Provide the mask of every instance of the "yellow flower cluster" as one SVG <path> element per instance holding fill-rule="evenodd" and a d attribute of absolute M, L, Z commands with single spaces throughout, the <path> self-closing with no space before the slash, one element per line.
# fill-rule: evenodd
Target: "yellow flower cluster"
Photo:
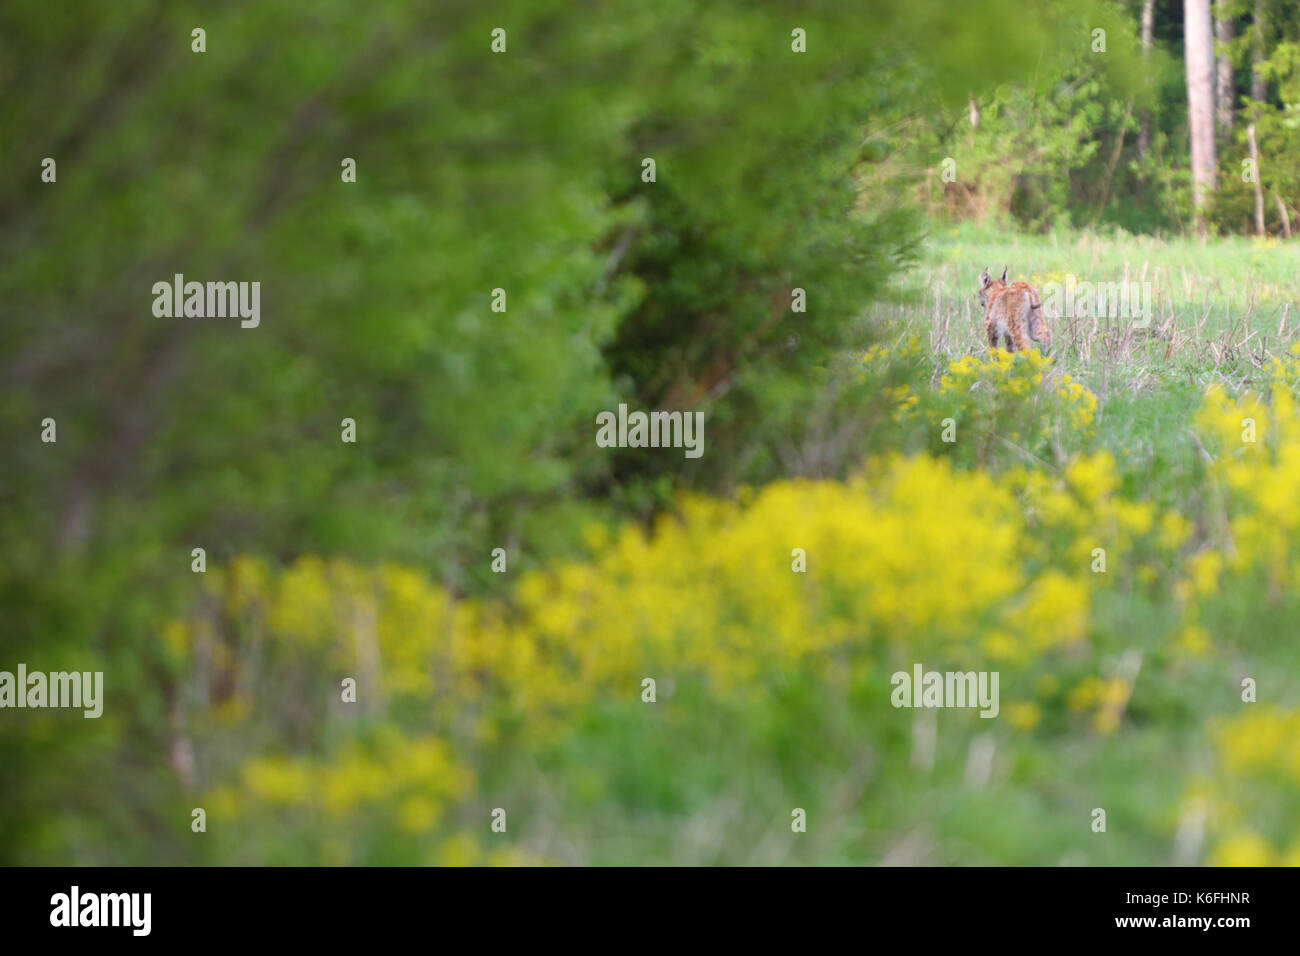
<path fill-rule="evenodd" d="M 1300 436 L 1300 344 L 1287 355 L 1272 361 L 1262 393 L 1244 392 L 1234 398 L 1217 386 L 1207 390 L 1193 428 L 1214 460 L 1207 466 L 1213 489 L 1217 489 L 1221 518 L 1211 529 L 1217 540 L 1184 562 L 1175 595 L 1184 606 L 1177 643 L 1191 655 L 1204 655 L 1213 647 L 1210 633 L 1204 623 L 1216 606 L 1226 604 L 1236 616 L 1242 605 L 1264 608 L 1279 603 L 1300 584 Z M 1237 717 L 1217 723 L 1213 732 L 1217 762 L 1216 776 L 1198 786 L 1189 799 L 1207 804 L 1215 843 L 1210 862 L 1222 865 L 1300 865 L 1300 829 L 1261 831 L 1256 819 L 1279 816 L 1268 810 L 1282 804 L 1300 805 L 1300 712 L 1251 702 Z M 1294 820 L 1293 814 L 1280 814 L 1283 820 Z"/>
<path fill-rule="evenodd" d="M 514 617 L 481 606 L 465 614 L 473 631 L 462 642 L 474 650 L 460 668 L 466 680 L 490 673 L 510 697 L 542 712 L 563 709 L 604 688 L 627 694 L 647 675 L 698 671 L 721 690 L 745 690 L 764 671 L 813 659 L 825 665 L 835 655 L 877 654 L 902 644 L 913 654 L 972 641 L 992 622 L 1003 626 L 1012 640 L 1042 646 L 1081 636 L 1087 601 L 1051 577 L 1028 581 L 1023 568 L 1029 547 L 1013 494 L 983 474 L 958 472 L 944 461 L 921 457 L 874 462 L 864 475 L 847 482 L 781 481 L 738 503 L 692 498 L 682 501 L 679 516 L 662 520 L 651 537 L 628 527 L 588 563 L 531 573 L 517 587 Z"/>
<path fill-rule="evenodd" d="M 1014 353 L 997 348 L 984 355 L 969 355 L 950 363 L 940 382 L 940 393 L 971 396 L 972 403 L 977 393 L 995 396 L 999 409 L 1017 407 L 1017 402 L 1035 396 L 1041 400 L 1032 411 L 1033 418 L 1029 425 L 1034 431 L 1044 432 L 1053 427 L 1062 427 L 1069 432 L 1084 433 L 1094 424 L 1097 412 L 1097 398 L 1092 392 L 1067 373 L 1057 371 L 1051 358 L 1033 349 Z M 1056 401 L 1042 401 L 1051 397 Z"/>
<path fill-rule="evenodd" d="M 248 760 L 242 768 L 242 792 L 268 806 L 315 807 L 332 819 L 340 819 L 369 803 L 398 800 L 401 824 L 413 833 L 428 830 L 440 817 L 448 801 L 464 795 L 473 786 L 474 774 L 455 761 L 446 742 L 432 738 L 411 740 L 388 729 L 366 740 L 364 747 L 355 739 L 327 759 L 265 755 Z M 237 815 L 241 805 L 234 791 L 221 788 L 213 793 L 213 805 Z"/>
<path fill-rule="evenodd" d="M 1062 373 L 1057 382 L 1056 393 L 1066 407 L 1070 425 L 1077 430 L 1082 431 L 1090 427 L 1095 421 L 1097 409 L 1097 399 L 1095 394 L 1067 373 Z"/>
<path fill-rule="evenodd" d="M 1132 685 L 1121 677 L 1102 678 L 1090 675 L 1077 685 L 1068 696 L 1068 704 L 1073 711 L 1091 712 L 1093 725 L 1100 733 L 1112 733 L 1119 728 L 1120 715 L 1132 692 Z"/>
<path fill-rule="evenodd" d="M 930 391 L 912 376 L 912 381 L 899 384 L 887 378 L 890 372 L 909 368 L 923 371 L 928 378 L 930 357 L 919 337 L 907 337 L 894 346 L 875 345 L 861 355 L 861 381 L 875 380 L 888 396 L 896 421 L 903 421 L 924 405 L 935 424 L 949 417 L 975 423 L 986 430 L 1011 422 L 1006 438 L 1033 446 L 1054 430 L 1076 439 L 1085 436 L 1096 421 L 1098 406 L 1096 395 L 1067 373 L 1057 370 L 1052 359 L 1036 350 L 1013 353 L 998 348 L 982 355 L 968 355 L 949 363 L 940 378 L 937 402 L 930 399 Z"/>
<path fill-rule="evenodd" d="M 664 696 L 687 680 L 721 702 L 762 703 L 801 672 L 831 691 L 913 664 L 1000 670 L 1008 725 L 1026 734 L 1073 711 L 1102 738 L 1114 741 L 1135 690 L 1135 672 L 1057 675 L 1055 662 L 1081 662 L 1110 593 L 1161 580 L 1173 583 L 1178 617 L 1170 616 L 1167 648 L 1180 664 L 1214 653 L 1209 609 L 1226 575 L 1264 572 L 1284 585 L 1300 583 L 1300 428 L 1298 355 L 1278 363 L 1266 398 L 1208 393 L 1195 427 L 1216 458 L 1209 471 L 1228 493 L 1223 542 L 1197 542 L 1189 518 L 1125 496 L 1117 463 L 1109 452 L 1080 453 L 1049 467 L 1032 457 L 998 475 L 930 455 L 875 457 L 848 481 L 786 480 L 724 500 L 687 496 L 651 529 L 590 527 L 588 556 L 523 574 L 506 600 L 459 599 L 415 569 L 393 565 L 370 567 L 306 556 L 282 570 L 242 557 L 204 576 L 209 594 L 192 616 L 169 623 L 161 636 L 178 674 L 205 674 L 214 714 L 246 738 L 206 796 L 217 813 L 270 828 L 303 817 L 346 833 L 381 818 L 419 846 L 425 862 L 527 863 L 516 851 L 491 851 L 468 833 L 481 829 L 495 789 L 485 778 L 505 761 L 566 740 L 597 707 L 638 703 L 650 677 Z M 1300 833 L 1251 828 L 1257 791 L 1295 802 L 1300 791 L 1300 713 L 1253 707 L 1212 731 L 1219 774 L 1193 795 L 1212 810 L 1213 858 L 1220 862 L 1300 862 Z M 1058 427 L 1087 429 L 1096 417 L 1096 399 L 1036 353 L 996 353 L 951 362 L 937 395 L 959 401 L 1057 402 Z M 293 706 L 264 699 L 268 673 L 302 694 L 355 678 L 358 704 L 340 712 L 337 698 Z M 313 728 L 296 754 L 269 749 L 253 731 L 270 706 L 281 724 Z M 336 840 L 318 848 L 322 862 L 349 862 L 360 851 Z M 355 715 L 399 713 L 403 729 Z"/>
<path fill-rule="evenodd" d="M 763 695 L 800 667 L 833 684 L 863 673 L 932 659 L 963 667 L 1028 664 L 1087 637 L 1090 595 L 1080 576 L 1049 566 L 1028 531 L 1014 489 L 984 473 L 958 470 L 947 460 L 924 457 L 877 459 L 852 481 L 781 481 L 733 502 L 688 497 L 648 535 L 633 526 L 605 538 L 588 561 L 557 565 L 522 577 L 510 602 L 456 600 L 411 569 L 304 558 L 277 574 L 247 558 L 208 573 L 207 586 L 244 633 L 259 635 L 258 674 L 289 666 L 314 672 L 294 675 L 303 686 L 337 686 L 345 675 L 356 678 L 359 706 L 417 707 L 429 732 L 413 739 L 395 734 L 328 746 L 308 757 L 250 752 L 237 775 L 214 788 L 211 805 L 230 815 L 272 815 L 293 808 L 339 821 L 380 804 L 412 835 L 455 824 L 456 807 L 474 799 L 476 753 L 505 742 L 555 739 L 593 699 L 638 701 L 645 677 L 670 682 L 698 674 L 717 695 Z M 164 642 L 180 663 L 189 656 L 211 660 L 222 646 L 237 694 L 255 694 L 253 669 L 215 633 L 207 614 L 168 626 Z M 1012 709 L 1016 726 L 1027 729 L 1038 723 L 1037 705 L 1017 700 Z M 247 715 L 260 705 L 247 701 L 237 712 Z"/>
<path fill-rule="evenodd" d="M 1300 528 L 1300 407 L 1295 396 L 1300 390 L 1300 356 L 1295 354 L 1273 362 L 1265 395 L 1246 392 L 1232 399 L 1218 385 L 1208 390 L 1195 421 L 1196 430 L 1215 459 L 1210 471 L 1230 495 L 1229 537 L 1223 543 L 1233 569 L 1257 568 L 1264 572 L 1275 591 L 1300 583 L 1300 554 L 1292 547 Z"/>
<path fill-rule="evenodd" d="M 1051 359 L 1034 350 L 1016 353 L 997 348 L 984 355 L 968 355 L 951 363 L 941 379 L 940 387 L 942 392 L 967 391 L 978 381 L 988 382 L 993 388 L 1018 396 L 1027 394 L 1043 381 L 1044 374 L 1051 366 Z"/>
<path fill-rule="evenodd" d="M 875 345 L 865 351 L 861 357 L 860 382 L 873 382 L 884 390 L 895 421 L 901 422 L 909 418 L 919 405 L 921 398 L 914 383 L 906 381 L 894 385 L 900 373 L 910 377 L 908 370 L 920 368 L 928 358 L 928 351 L 919 337 L 913 335 L 905 337 L 891 347 L 880 344 Z"/>
<path fill-rule="evenodd" d="M 1251 811 L 1264 806 L 1280 787 L 1292 795 L 1300 794 L 1300 711 L 1252 704 L 1239 716 L 1217 723 L 1213 733 L 1217 766 L 1215 775 L 1201 782 L 1191 799 L 1209 807 L 1209 817 L 1216 842 L 1210 861 L 1212 865 L 1237 866 L 1300 866 L 1300 826 L 1293 815 L 1285 816 L 1290 832 L 1259 833 Z"/>
<path fill-rule="evenodd" d="M 1019 467 L 1008 474 L 1008 483 L 1017 489 L 1037 532 L 1035 540 L 1042 545 L 1065 542 L 1071 568 L 1092 574 L 1097 548 L 1105 551 L 1104 558 L 1113 572 L 1132 551 L 1139 538 L 1155 535 L 1154 548 L 1173 556 L 1191 533 L 1191 525 L 1176 514 L 1159 514 L 1150 503 L 1132 501 L 1119 494 L 1119 480 L 1113 455 L 1106 451 L 1074 457 L 1059 477 L 1039 468 Z"/>

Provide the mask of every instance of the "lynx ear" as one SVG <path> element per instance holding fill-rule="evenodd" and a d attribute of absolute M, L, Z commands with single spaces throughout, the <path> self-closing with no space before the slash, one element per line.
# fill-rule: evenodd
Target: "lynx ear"
<path fill-rule="evenodd" d="M 981 286 L 986 286 L 990 283 L 990 278 L 987 266 L 982 273 L 980 278 Z"/>
<path fill-rule="evenodd" d="M 1001 281 L 1005 283 L 1007 278 L 1008 267 L 1004 267 L 1004 271 L 1001 277 Z"/>

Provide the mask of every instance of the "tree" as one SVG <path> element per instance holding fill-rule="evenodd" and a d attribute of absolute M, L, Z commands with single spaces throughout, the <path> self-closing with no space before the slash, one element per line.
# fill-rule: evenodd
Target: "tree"
<path fill-rule="evenodd" d="M 1217 165 L 1214 120 L 1214 51 L 1210 0 L 1185 0 L 1185 18 L 1184 29 L 1191 169 L 1192 173 L 1195 229 L 1202 236 L 1206 232 L 1205 211 L 1209 195 L 1215 190 Z"/>
<path fill-rule="evenodd" d="M 1214 21 L 1216 48 L 1216 119 L 1220 134 L 1226 139 L 1232 132 L 1235 101 L 1235 76 L 1229 48 L 1235 36 L 1235 27 L 1232 18 L 1224 12 L 1220 3 Z"/>
<path fill-rule="evenodd" d="M 1154 0 L 1144 0 L 1141 12 L 1140 28 L 1141 34 L 1141 46 L 1144 65 L 1149 63 L 1154 29 Z M 1140 159 L 1145 159 L 1150 149 L 1152 130 L 1152 120 L 1150 111 L 1143 111 L 1138 140 L 1138 153 Z"/>

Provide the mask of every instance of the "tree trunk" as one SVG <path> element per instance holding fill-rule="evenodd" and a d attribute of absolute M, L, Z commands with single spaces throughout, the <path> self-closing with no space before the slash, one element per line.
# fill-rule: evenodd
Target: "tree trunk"
<path fill-rule="evenodd" d="M 1254 11 L 1254 23 L 1252 27 L 1252 53 L 1251 98 L 1256 101 L 1263 102 L 1268 91 L 1261 71 L 1260 65 L 1264 58 L 1264 46 L 1266 26 L 1266 17 L 1265 12 L 1266 0 L 1256 0 Z"/>
<path fill-rule="evenodd" d="M 1185 55 L 1191 164 L 1193 183 L 1194 224 L 1198 234 L 1204 236 L 1206 232 L 1205 211 L 1210 195 L 1215 190 L 1216 157 L 1214 119 L 1214 61 L 1212 20 L 1209 0 L 1185 0 Z"/>
<path fill-rule="evenodd" d="M 1264 202 L 1255 125 L 1252 121 L 1247 130 L 1251 161 L 1254 168 L 1255 227 L 1257 235 L 1261 236 L 1265 235 Z"/>
<path fill-rule="evenodd" d="M 1265 36 L 1265 5 L 1268 0 L 1256 0 L 1254 8 L 1254 22 L 1251 28 L 1251 80 L 1250 97 L 1252 101 L 1262 102 L 1267 94 L 1266 86 L 1262 73 L 1261 64 L 1264 58 Z M 1249 141 L 1255 176 L 1255 222 L 1257 235 L 1266 235 L 1262 174 L 1259 159 L 1258 142 L 1256 137 L 1257 109 L 1252 108 Z"/>
<path fill-rule="evenodd" d="M 1292 234 L 1291 231 L 1290 218 L 1285 204 L 1279 195 L 1275 192 L 1274 197 L 1282 222 L 1284 237 L 1290 239 Z"/>
<path fill-rule="evenodd" d="M 1144 0 L 1141 15 L 1141 46 L 1144 64 L 1149 62 L 1150 50 L 1153 39 L 1154 17 L 1154 0 Z M 1138 151 L 1140 159 L 1145 159 L 1150 148 L 1152 129 L 1152 123 L 1150 111 L 1143 111 L 1141 119 L 1138 141 Z"/>
<path fill-rule="evenodd" d="M 1222 45 L 1232 42 L 1235 36 L 1234 22 L 1227 17 L 1214 19 L 1215 37 L 1218 47 L 1216 54 L 1216 118 L 1220 135 L 1224 142 L 1228 142 L 1232 129 L 1236 95 L 1233 65 Z"/>

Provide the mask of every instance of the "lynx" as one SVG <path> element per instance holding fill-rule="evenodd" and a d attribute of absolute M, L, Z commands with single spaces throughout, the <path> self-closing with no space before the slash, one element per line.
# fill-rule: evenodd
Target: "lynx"
<path fill-rule="evenodd" d="M 979 298 L 986 311 L 985 325 L 991 348 L 996 348 L 1001 338 L 1010 352 L 1029 349 L 1031 340 L 1044 352 L 1051 348 L 1051 331 L 1043 311 L 1041 297 L 1033 286 L 1025 282 L 1006 283 L 1007 269 L 999 279 L 991 279 L 986 268 L 980 278 Z"/>

